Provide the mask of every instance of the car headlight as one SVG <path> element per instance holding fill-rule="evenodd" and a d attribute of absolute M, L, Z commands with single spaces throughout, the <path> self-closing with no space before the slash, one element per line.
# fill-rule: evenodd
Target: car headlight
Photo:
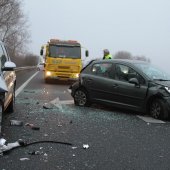
<path fill-rule="evenodd" d="M 170 93 L 170 87 L 165 87 L 166 91 Z"/>

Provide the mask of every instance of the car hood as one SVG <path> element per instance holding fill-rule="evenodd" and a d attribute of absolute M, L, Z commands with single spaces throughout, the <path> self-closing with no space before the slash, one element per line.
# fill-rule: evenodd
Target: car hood
<path fill-rule="evenodd" d="M 155 83 L 163 86 L 170 87 L 170 81 L 161 81 L 155 80 Z"/>
<path fill-rule="evenodd" d="M 8 90 L 5 82 L 3 78 L 2 77 L 1 75 L 0 78 L 0 93 L 5 92 L 9 91 Z"/>

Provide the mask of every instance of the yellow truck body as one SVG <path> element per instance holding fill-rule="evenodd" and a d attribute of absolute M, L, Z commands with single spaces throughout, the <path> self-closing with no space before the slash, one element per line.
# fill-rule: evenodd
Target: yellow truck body
<path fill-rule="evenodd" d="M 44 55 L 44 78 L 46 83 L 49 79 L 68 80 L 77 80 L 79 76 L 79 74 L 82 68 L 82 62 L 81 49 L 81 45 L 79 42 L 71 40 L 66 40 L 50 39 L 50 40 L 46 45 L 42 46 L 41 52 L 41 55 Z M 88 56 L 88 51 L 86 51 L 86 56 Z"/>

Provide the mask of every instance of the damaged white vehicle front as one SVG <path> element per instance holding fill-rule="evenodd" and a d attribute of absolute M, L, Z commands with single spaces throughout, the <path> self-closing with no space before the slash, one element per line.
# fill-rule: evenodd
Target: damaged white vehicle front
<path fill-rule="evenodd" d="M 5 48 L 3 43 L 1 41 L 0 43 L 0 110 L 1 116 L 0 114 L 0 119 L 2 119 L 2 113 L 5 112 L 13 112 L 14 108 L 15 94 L 16 76 L 14 69 L 16 67 L 15 63 L 11 62 L 7 52 Z"/>

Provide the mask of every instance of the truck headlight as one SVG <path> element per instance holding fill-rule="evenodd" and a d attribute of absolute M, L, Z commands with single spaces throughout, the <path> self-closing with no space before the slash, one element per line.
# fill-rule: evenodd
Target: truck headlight
<path fill-rule="evenodd" d="M 51 72 L 49 71 L 47 71 L 46 74 L 46 76 L 51 76 Z"/>
<path fill-rule="evenodd" d="M 78 72 L 75 76 L 77 79 L 79 76 Z"/>

